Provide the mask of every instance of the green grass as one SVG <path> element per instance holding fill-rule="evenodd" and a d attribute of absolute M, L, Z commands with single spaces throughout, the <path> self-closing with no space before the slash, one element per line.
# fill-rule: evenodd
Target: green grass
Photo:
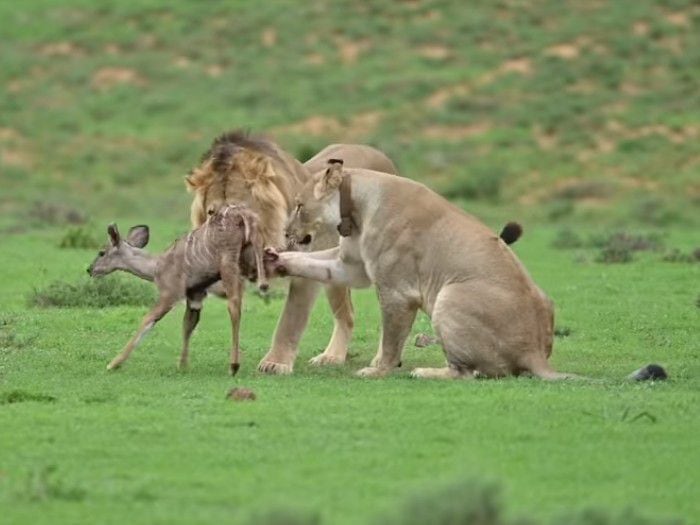
<path fill-rule="evenodd" d="M 280 0 L 263 5 L 248 1 L 194 3 L 184 1 L 110 2 L 31 0 L 19 6 L 7 1 L 0 6 L 0 27 L 5 51 L 0 58 L 0 84 L 6 91 L 0 99 L 3 190 L 0 206 L 19 215 L 31 215 L 28 205 L 37 200 L 71 205 L 89 213 L 158 212 L 173 219 L 186 220 L 183 177 L 218 133 L 238 126 L 274 134 L 290 151 L 303 157 L 333 141 L 373 142 L 395 158 L 403 174 L 461 198 L 487 198 L 532 216 L 560 203 L 562 191 L 574 218 L 645 220 L 657 225 L 698 221 L 698 172 L 700 103 L 696 88 L 700 80 L 700 16 L 693 0 L 590 2 L 548 0 L 462 2 L 439 0 L 400 3 L 380 0 L 367 5 L 346 0 L 311 3 Z"/>
<path fill-rule="evenodd" d="M 544 523 L 591 505 L 614 514 L 632 506 L 642 514 L 698 523 L 700 360 L 700 267 L 694 254 L 699 246 L 700 70 L 700 14 L 693 0 L 620 1 L 410 1 L 234 2 L 33 0 L 0 4 L 0 337 L 0 523 L 233 523 L 287 507 L 334 524 L 377 522 L 411 507 L 412 496 L 465 479 L 493 480 L 502 487 L 507 519 L 525 515 Z M 526 233 L 515 247 L 535 278 L 557 303 L 557 338 L 553 360 L 557 369 L 589 376 L 591 380 L 550 384 L 526 379 L 446 383 L 409 381 L 409 368 L 441 363 L 440 349 L 406 347 L 403 370 L 382 381 L 356 380 L 352 371 L 366 365 L 377 347 L 379 316 L 372 291 L 354 294 L 358 322 L 348 365 L 320 370 L 305 364 L 327 343 L 332 323 L 326 304 L 317 304 L 293 377 L 264 377 L 254 367 L 265 352 L 282 305 L 279 289 L 268 303 L 249 293 L 243 317 L 244 367 L 235 381 L 226 376 L 229 330 L 225 305 L 209 300 L 194 340 L 191 370 L 177 373 L 181 309 L 166 318 L 119 373 L 106 373 L 105 365 L 135 330 L 151 292 L 126 278 L 96 283 L 84 278 L 108 222 L 152 225 L 154 247 L 163 248 L 188 228 L 189 202 L 182 179 L 216 135 L 235 126 L 273 134 L 285 149 L 303 159 L 332 141 L 373 143 L 395 159 L 403 175 L 426 182 L 498 229 L 509 219 L 525 221 Z M 666 366 L 672 378 L 666 383 L 632 384 L 624 376 L 651 361 Z M 259 400 L 235 405 L 225 397 L 234 384 L 253 388 Z M 659 250 L 639 251 L 623 241 L 653 234 L 664 242 Z M 428 320 L 419 317 L 414 333 L 429 330 Z M 613 231 L 632 235 L 606 245 Z M 45 308 L 27 306 L 42 296 Z M 619 256 L 629 263 L 603 265 Z M 586 523 L 608 523 L 593 516 Z"/>
<path fill-rule="evenodd" d="M 503 485 L 509 515 L 549 518 L 590 506 L 617 512 L 632 506 L 647 516 L 678 517 L 692 524 L 700 511 L 697 500 L 700 367 L 697 334 L 700 312 L 695 303 L 700 265 L 664 263 L 658 253 L 642 252 L 628 265 L 607 265 L 594 262 L 596 249 L 559 250 L 549 247 L 558 232 L 545 228 L 530 228 L 515 247 L 535 278 L 557 302 L 557 326 L 561 328 L 552 360 L 557 369 L 589 376 L 589 381 L 549 383 L 528 379 L 464 382 L 421 382 L 406 377 L 411 367 L 441 363 L 440 349 L 407 347 L 402 370 L 386 380 L 360 380 L 352 372 L 368 363 L 376 348 L 379 320 L 375 297 L 368 291 L 356 293 L 357 327 L 348 366 L 316 370 L 305 362 L 323 348 L 332 324 L 326 304 L 317 304 L 293 377 L 265 377 L 254 370 L 264 353 L 283 302 L 246 297 L 243 319 L 244 368 L 234 380 L 226 375 L 229 331 L 224 303 L 213 298 L 205 306 L 202 321 L 194 337 L 191 370 L 179 373 L 174 366 L 179 353 L 181 308 L 162 321 L 122 370 L 109 374 L 104 367 L 136 328 L 145 307 L 45 309 L 26 308 L 25 295 L 57 278 L 70 281 L 81 275 L 93 252 L 59 249 L 60 228 L 0 239 L 1 264 L 6 270 L 0 299 L 5 306 L 0 331 L 0 504 L 4 508 L 1 520 L 8 523 L 90 522 L 183 523 L 237 522 L 276 506 L 319 514 L 325 523 L 365 523 L 393 512 L 410 493 L 469 476 L 495 480 Z M 633 384 L 623 378 L 649 361 L 666 365 L 672 379 L 665 383 Z M 700 242 L 696 231 L 661 234 L 666 244 L 686 251 Z M 224 398 L 234 384 L 254 389 L 258 401 L 234 404 Z M 168 245 L 167 225 L 152 227 L 155 247 Z M 11 257 L 41 247 L 43 258 Z M 426 318 L 419 318 L 413 333 L 430 329 Z"/>

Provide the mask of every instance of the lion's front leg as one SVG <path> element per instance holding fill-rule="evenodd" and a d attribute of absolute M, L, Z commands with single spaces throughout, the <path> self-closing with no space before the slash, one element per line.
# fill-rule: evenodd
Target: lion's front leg
<path fill-rule="evenodd" d="M 334 286 L 326 286 L 326 293 L 334 319 L 334 329 L 330 340 L 325 350 L 320 354 L 311 359 L 310 363 L 316 365 L 325 365 L 340 364 L 345 363 L 354 325 L 354 314 L 349 289 L 344 287 Z"/>
<path fill-rule="evenodd" d="M 274 374 L 288 374 L 292 372 L 295 358 L 298 352 L 298 345 L 307 323 L 311 310 L 320 287 L 318 283 L 309 280 L 294 278 L 290 283 L 287 299 L 273 338 L 272 347 L 257 366 L 259 371 Z"/>

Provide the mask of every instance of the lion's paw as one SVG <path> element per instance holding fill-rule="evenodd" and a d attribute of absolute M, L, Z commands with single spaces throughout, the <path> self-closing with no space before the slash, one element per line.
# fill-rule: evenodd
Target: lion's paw
<path fill-rule="evenodd" d="M 268 360 L 264 360 L 259 363 L 258 367 L 258 371 L 268 374 L 275 375 L 287 375 L 293 373 L 293 365 L 289 364 L 273 362 Z"/>
<path fill-rule="evenodd" d="M 359 370 L 356 372 L 356 376 L 365 378 L 380 377 L 384 376 L 386 374 L 386 370 L 377 367 L 369 366 L 371 367 L 366 367 Z"/>
<path fill-rule="evenodd" d="M 342 365 L 345 361 L 345 356 L 341 356 L 332 354 L 328 354 L 324 352 L 324 353 L 318 355 L 309 359 L 309 363 L 315 366 L 338 365 Z"/>

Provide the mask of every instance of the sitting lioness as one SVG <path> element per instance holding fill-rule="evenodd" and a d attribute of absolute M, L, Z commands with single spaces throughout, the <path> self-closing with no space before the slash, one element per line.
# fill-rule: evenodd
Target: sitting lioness
<path fill-rule="evenodd" d="M 341 161 L 330 161 L 328 169 L 315 174 L 296 197 L 296 207 L 288 225 L 289 233 L 297 238 L 312 236 L 330 225 L 337 225 L 342 236 L 339 247 L 310 253 L 268 251 L 268 269 L 273 272 L 308 278 L 332 284 L 353 287 L 376 286 L 381 308 L 383 329 L 380 347 L 370 366 L 359 371 L 360 376 L 383 376 L 399 365 L 404 344 L 419 308 L 430 316 L 435 332 L 447 358 L 447 366 L 443 368 L 415 368 L 411 375 L 418 378 L 471 378 L 476 376 L 497 377 L 528 372 L 545 379 L 560 379 L 568 376 L 555 372 L 548 363 L 553 341 L 553 304 L 533 281 L 505 241 L 480 222 L 423 185 L 410 180 L 363 169 L 344 169 Z"/>

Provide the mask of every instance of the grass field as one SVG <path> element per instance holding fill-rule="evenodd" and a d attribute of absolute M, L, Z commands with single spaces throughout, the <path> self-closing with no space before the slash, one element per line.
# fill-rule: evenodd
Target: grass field
<path fill-rule="evenodd" d="M 266 350 L 282 301 L 247 296 L 243 321 L 244 367 L 235 381 L 227 377 L 228 321 L 222 301 L 210 300 L 195 338 L 191 370 L 176 372 L 181 309 L 164 319 L 121 372 L 107 373 L 104 366 L 136 328 L 145 307 L 26 309 L 24 301 L 31 290 L 57 278 L 75 281 L 93 255 L 92 251 L 56 249 L 61 232 L 54 229 L 0 240 L 4 275 L 1 344 L 0 453 L 3 517 L 6 523 L 113 522 L 207 523 L 234 520 L 276 504 L 320 512 L 328 523 L 362 523 L 397 504 L 411 492 L 470 475 L 500 481 L 513 513 L 547 517 L 586 506 L 619 509 L 632 505 L 651 515 L 683 517 L 692 524 L 700 511 L 697 498 L 700 382 L 697 292 L 700 265 L 663 262 L 658 254 L 644 253 L 634 263 L 611 265 L 593 262 L 595 249 L 557 250 L 549 247 L 556 234 L 551 228 L 537 228 L 520 241 L 517 250 L 537 280 L 557 301 L 559 332 L 552 361 L 558 369 L 585 375 L 591 380 L 553 384 L 529 379 L 445 383 L 410 380 L 406 373 L 411 367 L 441 363 L 439 348 L 406 348 L 405 368 L 388 380 L 358 380 L 351 373 L 367 363 L 376 348 L 379 321 L 375 299 L 370 291 L 356 294 L 357 326 L 351 363 L 339 368 L 315 369 L 304 362 L 321 350 L 332 325 L 325 305 L 319 302 L 293 377 L 262 377 L 254 368 Z M 672 377 L 667 383 L 632 384 L 623 377 L 648 361 L 666 365 Z M 255 403 L 235 404 L 224 397 L 233 384 L 251 388 L 259 395 Z M 697 233 L 671 236 L 669 241 L 685 250 L 700 243 Z M 165 228 L 155 228 L 155 246 L 166 245 Z M 12 260 L 7 254 L 28 251 L 45 255 Z M 428 320 L 420 319 L 415 331 L 428 330 Z"/>
<path fill-rule="evenodd" d="M 700 247 L 700 9 L 694 0 L 620 1 L 435 1 L 205 2 L 33 0 L 0 3 L 0 308 L 0 523 L 262 523 L 255 515 L 279 508 L 318 516 L 324 524 L 379 523 L 444 484 L 456 483 L 456 500 L 469 499 L 464 479 L 500 485 L 506 522 L 524 516 L 544 523 L 591 506 L 613 516 L 629 507 L 652 519 L 677 518 L 687 524 L 700 523 L 700 448 L 700 265 L 694 251 Z M 281 287 L 268 303 L 249 293 L 243 316 L 244 365 L 235 380 L 227 376 L 228 319 L 223 302 L 209 300 L 194 338 L 191 369 L 178 373 L 181 307 L 163 321 L 118 373 L 107 373 L 104 366 L 135 330 L 151 293 L 127 276 L 95 287 L 84 275 L 109 222 L 151 224 L 154 248 L 163 248 L 187 229 L 189 210 L 183 179 L 216 134 L 237 126 L 270 133 L 301 159 L 333 141 L 373 143 L 394 157 L 403 175 L 425 182 L 497 228 L 511 218 L 525 222 L 525 235 L 514 247 L 535 279 L 557 304 L 555 368 L 590 378 L 561 384 L 522 379 L 464 382 L 424 382 L 408 379 L 411 367 L 441 364 L 440 348 L 406 348 L 403 368 L 385 381 L 359 380 L 352 375 L 375 354 L 380 317 L 372 291 L 355 293 L 356 330 L 348 365 L 317 370 L 306 363 L 325 346 L 332 325 L 327 306 L 319 300 L 292 377 L 265 377 L 254 370 L 267 348 L 283 303 Z M 671 376 L 668 382 L 634 384 L 624 377 L 650 361 L 666 366 Z M 254 389 L 258 401 L 235 404 L 224 397 L 237 384 Z M 429 331 L 429 320 L 419 317 L 413 333 Z M 590 516 L 579 523 L 614 523 Z M 447 508 L 449 493 L 432 503 Z"/>

